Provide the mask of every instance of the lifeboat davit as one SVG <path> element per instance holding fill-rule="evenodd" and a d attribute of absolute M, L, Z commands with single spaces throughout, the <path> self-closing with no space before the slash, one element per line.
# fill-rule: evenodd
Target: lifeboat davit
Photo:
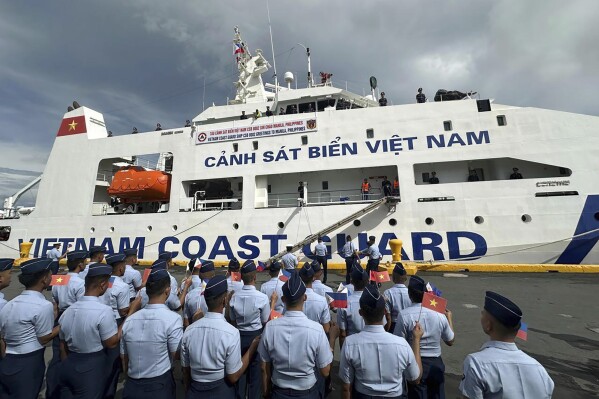
<path fill-rule="evenodd" d="M 138 202 L 168 202 L 170 197 L 171 175 L 163 171 L 147 170 L 139 166 L 126 166 L 116 172 L 108 189 L 108 192 L 110 196 L 122 199 L 125 203 Z"/>

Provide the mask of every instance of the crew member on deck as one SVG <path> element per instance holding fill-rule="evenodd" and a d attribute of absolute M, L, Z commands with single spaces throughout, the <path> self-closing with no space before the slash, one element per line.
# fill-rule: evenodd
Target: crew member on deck
<path fill-rule="evenodd" d="M 272 116 L 273 116 L 273 112 L 270 110 L 270 106 L 268 106 L 266 107 L 265 116 L 269 117 Z"/>
<path fill-rule="evenodd" d="M 159 123 L 157 123 L 155 131 L 161 131 L 162 129 L 161 124 Z"/>
<path fill-rule="evenodd" d="M 0 261 L 0 291 L 5 288 L 9 286 L 11 282 L 11 271 L 14 263 L 14 259 L 2 258 Z M 8 303 L 4 298 L 4 294 L 0 292 L 0 312 L 3 307 Z M 0 353 L 0 356 L 2 356 L 2 353 Z"/>
<path fill-rule="evenodd" d="M 253 115 L 254 119 L 258 119 L 258 118 L 262 117 L 262 116 L 261 112 L 257 109 L 256 109 Z"/>
<path fill-rule="evenodd" d="M 439 184 L 439 180 L 436 176 L 436 172 L 434 171 L 432 172 L 431 173 L 431 177 L 429 179 L 429 184 Z"/>
<path fill-rule="evenodd" d="M 299 184 L 297 191 L 298 191 L 298 206 L 301 207 L 306 205 L 306 200 L 305 196 L 306 188 L 304 184 L 304 182 L 300 181 Z"/>
<path fill-rule="evenodd" d="M 137 127 L 133 127 L 131 134 L 137 134 L 138 132 L 138 131 Z"/>
<path fill-rule="evenodd" d="M 379 106 L 387 106 L 387 98 L 385 98 L 385 93 L 383 92 L 381 92 L 380 96 L 382 97 L 377 101 L 379 102 Z"/>
<path fill-rule="evenodd" d="M 285 115 L 285 111 L 284 108 L 281 107 L 279 111 L 279 115 Z"/>
<path fill-rule="evenodd" d="M 54 326 L 54 313 L 52 303 L 45 299 L 42 293 L 51 283 L 51 266 L 52 260 L 46 258 L 42 259 L 30 259 L 21 264 L 20 269 L 19 282 L 26 287 L 23 292 L 4 306 L 0 312 L 0 336 L 6 346 L 6 355 L 0 361 L 0 397 L 8 399 L 36 399 L 42 386 L 45 368 L 44 354 L 45 350 L 44 346 L 51 341 L 59 332 L 60 326 Z"/>
<path fill-rule="evenodd" d="M 468 182 L 472 182 L 479 181 L 479 178 L 475 170 L 473 169 L 472 169 L 469 171 Z"/>
<path fill-rule="evenodd" d="M 245 112 L 246 111 L 242 111 L 240 118 L 240 120 L 244 120 L 249 118 L 248 117 Z"/>
<path fill-rule="evenodd" d="M 515 341 L 516 336 L 521 325 L 522 312 L 518 306 L 505 297 L 487 290 L 481 318 L 481 325 L 484 333 L 488 335 L 490 340 L 482 346 L 481 350 L 466 357 L 463 367 L 463 375 L 459 388 L 464 397 L 472 399 L 485 398 L 531 398 L 548 399 L 552 397 L 554 383 L 542 365 L 537 361 L 517 348 Z"/>
<path fill-rule="evenodd" d="M 422 92 L 422 88 L 420 88 L 418 89 L 418 93 L 416 96 L 417 103 L 425 103 L 426 101 L 426 97 L 424 93 Z"/>
<path fill-rule="evenodd" d="M 399 196 L 399 185 L 398 176 L 396 176 L 393 182 L 393 195 L 395 196 Z"/>
<path fill-rule="evenodd" d="M 366 200 L 365 201 L 369 200 L 369 193 L 371 189 L 371 184 L 369 183 L 367 178 L 364 178 L 361 187 L 362 200 Z"/>
<path fill-rule="evenodd" d="M 191 123 L 190 120 L 186 120 L 185 127 L 191 127 Z"/>
<path fill-rule="evenodd" d="M 519 169 L 515 167 L 513 168 L 513 172 L 510 176 L 510 179 L 523 179 L 523 178 L 522 174 L 519 173 Z"/>
<path fill-rule="evenodd" d="M 385 177 L 381 184 L 382 186 L 383 192 L 385 197 L 392 196 L 392 184 L 388 179 L 386 175 Z"/>

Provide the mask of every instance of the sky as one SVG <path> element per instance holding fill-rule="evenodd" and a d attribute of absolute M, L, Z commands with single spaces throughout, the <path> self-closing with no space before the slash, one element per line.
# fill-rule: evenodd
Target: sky
<path fill-rule="evenodd" d="M 0 1 L 0 201 L 42 173 L 63 115 L 72 100 L 103 113 L 107 128 L 116 135 L 129 133 L 134 125 L 141 131 L 152 130 L 159 121 L 164 128 L 181 126 L 213 103 L 222 105 L 235 94 L 233 83 L 236 79 L 232 40 L 236 24 L 252 51 L 260 47 L 272 64 L 266 0 L 247 1 L 179 0 L 92 0 L 81 2 L 57 0 L 49 2 Z M 596 44 L 599 39 L 599 0 L 458 0 L 428 1 L 282 0 L 269 2 L 278 76 L 292 70 L 300 87 L 306 83 L 306 55 L 299 42 L 311 48 L 313 74 L 322 71 L 333 73 L 333 84 L 361 94 L 368 91 L 368 79 L 373 74 L 392 104 L 413 103 L 418 86 L 432 99 L 437 89 L 473 90 L 499 103 L 599 115 L 599 52 Z M 272 69 L 262 77 L 272 83 Z"/>

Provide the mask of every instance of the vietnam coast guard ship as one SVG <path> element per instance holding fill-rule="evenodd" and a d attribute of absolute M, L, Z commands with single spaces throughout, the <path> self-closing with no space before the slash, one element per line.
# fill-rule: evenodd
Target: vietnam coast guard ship
<path fill-rule="evenodd" d="M 320 83 L 315 84 L 309 67 L 307 88 L 292 88 L 293 74 L 285 73 L 286 85 L 265 84 L 260 76 L 271 67 L 260 49 L 252 53 L 236 27 L 234 42 L 238 74 L 236 97 L 225 105 L 208 107 L 184 127 L 109 137 L 102 113 L 75 103 L 64 116 L 43 174 L 14 196 L 6 199 L 0 225 L 0 257 L 16 257 L 21 242 L 32 242 L 31 256 L 44 256 L 54 242 L 63 242 L 63 248 L 82 249 L 104 244 L 111 253 L 137 247 L 139 258 L 153 260 L 162 251 L 175 251 L 178 259 L 199 257 L 225 261 L 230 258 L 264 260 L 280 255 L 288 242 L 305 257 L 313 256 L 309 245 L 320 235 L 329 246 L 332 262 L 344 262 L 336 253 L 350 234 L 358 249 L 366 248 L 368 236 L 375 236 L 384 259 L 390 260 L 389 239 L 403 239 L 402 259 L 437 262 L 599 264 L 599 117 L 548 110 L 497 104 L 493 100 L 468 97 L 454 101 L 441 101 L 379 107 L 374 86 L 370 96 L 361 96 L 334 85 L 330 74 L 322 73 Z M 35 208 L 15 208 L 15 203 L 22 192 L 39 183 Z"/>

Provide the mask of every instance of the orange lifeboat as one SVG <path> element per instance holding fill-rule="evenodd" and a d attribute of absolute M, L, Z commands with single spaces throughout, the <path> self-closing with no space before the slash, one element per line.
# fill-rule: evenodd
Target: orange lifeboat
<path fill-rule="evenodd" d="M 138 166 L 126 166 L 115 173 L 112 181 L 108 189 L 108 195 L 122 199 L 125 203 L 142 202 L 168 202 L 170 197 L 171 175 L 163 171 L 147 170 Z"/>

